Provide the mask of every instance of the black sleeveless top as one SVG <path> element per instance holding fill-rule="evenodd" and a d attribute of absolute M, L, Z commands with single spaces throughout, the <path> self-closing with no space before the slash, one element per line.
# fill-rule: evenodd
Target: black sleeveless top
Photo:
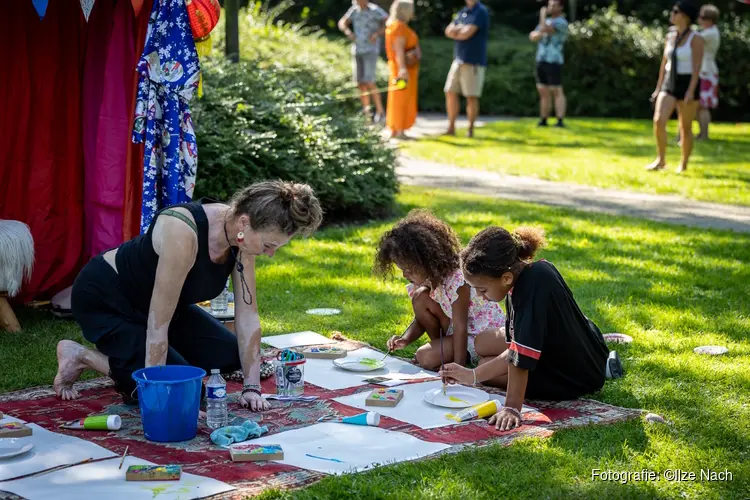
<path fill-rule="evenodd" d="M 196 223 L 198 240 L 198 251 L 194 265 L 190 270 L 182 287 L 177 308 L 211 299 L 220 294 L 223 289 L 235 263 L 234 257 L 231 253 L 225 263 L 218 264 L 211 261 L 208 246 L 208 220 L 202 204 L 216 203 L 216 201 L 205 198 L 194 202 L 165 207 L 155 215 L 146 233 L 138 236 L 120 245 L 116 255 L 116 263 L 121 290 L 129 300 L 133 307 L 147 316 L 154 288 L 159 255 L 153 249 L 152 236 L 155 223 L 159 214 L 167 209 L 184 208 L 190 211 Z"/>

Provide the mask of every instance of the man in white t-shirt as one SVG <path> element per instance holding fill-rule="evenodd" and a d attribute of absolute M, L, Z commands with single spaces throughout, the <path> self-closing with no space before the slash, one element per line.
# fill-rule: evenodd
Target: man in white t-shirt
<path fill-rule="evenodd" d="M 338 27 L 352 42 L 352 58 L 354 78 L 360 90 L 361 100 L 364 112 L 369 116 L 371 96 L 376 108 L 374 122 L 379 123 L 384 120 L 385 112 L 376 84 L 377 63 L 380 51 L 380 37 L 385 33 L 385 22 L 389 15 L 378 5 L 367 0 L 353 0 L 352 5 L 338 22 Z"/>
<path fill-rule="evenodd" d="M 700 133 L 697 137 L 698 140 L 708 139 L 708 129 L 711 118 L 710 110 L 717 108 L 719 100 L 718 95 L 719 71 L 716 61 L 716 54 L 720 45 L 720 33 L 716 24 L 719 18 L 719 11 L 717 7 L 707 3 L 700 8 L 699 23 L 702 29 L 699 33 L 704 40 L 704 53 L 700 73 L 700 109 L 697 116 L 700 126 Z"/>

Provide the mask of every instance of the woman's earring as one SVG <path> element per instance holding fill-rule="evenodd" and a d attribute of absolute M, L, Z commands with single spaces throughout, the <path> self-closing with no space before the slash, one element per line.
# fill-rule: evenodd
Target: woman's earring
<path fill-rule="evenodd" d="M 244 241 L 244 232 L 240 231 L 237 235 L 237 242 L 240 243 Z"/>

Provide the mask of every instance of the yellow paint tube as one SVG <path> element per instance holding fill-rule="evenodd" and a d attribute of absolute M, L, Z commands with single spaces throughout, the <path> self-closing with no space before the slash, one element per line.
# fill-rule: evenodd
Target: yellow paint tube
<path fill-rule="evenodd" d="M 445 414 L 446 418 L 453 420 L 457 422 L 462 422 L 472 420 L 479 418 L 486 418 L 491 416 L 498 412 L 503 406 L 496 400 L 490 400 L 462 410 L 454 414 Z"/>

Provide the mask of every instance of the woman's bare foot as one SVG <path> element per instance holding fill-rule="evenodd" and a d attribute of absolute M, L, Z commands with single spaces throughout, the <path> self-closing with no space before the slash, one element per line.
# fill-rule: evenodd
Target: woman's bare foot
<path fill-rule="evenodd" d="M 665 168 L 665 163 L 661 160 L 658 159 L 656 160 L 646 167 L 646 170 L 651 171 L 655 171 L 660 170 Z"/>
<path fill-rule="evenodd" d="M 58 397 L 63 400 L 73 400 L 77 399 L 81 396 L 74 387 L 74 383 L 87 366 L 85 363 L 85 348 L 76 342 L 68 340 L 61 340 L 57 346 L 58 371 L 53 383 L 53 387 Z"/>

